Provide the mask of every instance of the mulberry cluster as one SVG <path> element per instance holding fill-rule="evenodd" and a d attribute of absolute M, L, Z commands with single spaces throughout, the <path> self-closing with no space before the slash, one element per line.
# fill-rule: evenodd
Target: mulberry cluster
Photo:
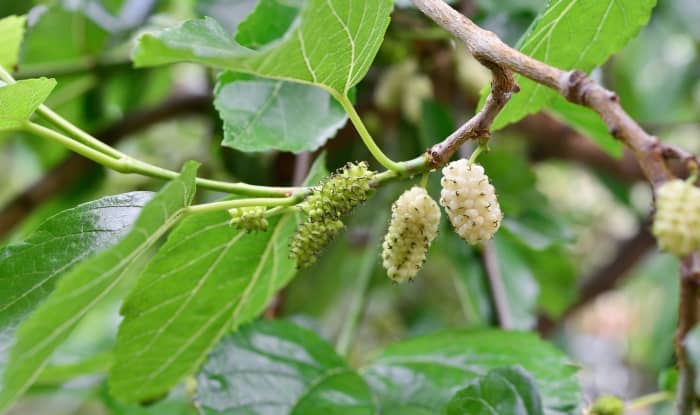
<path fill-rule="evenodd" d="M 249 233 L 256 231 L 266 231 L 268 227 L 268 222 L 265 216 L 266 208 L 261 206 L 235 208 L 228 210 L 231 217 L 231 225 L 243 229 Z"/>
<path fill-rule="evenodd" d="M 474 163 L 470 164 L 467 160 L 462 159 L 450 163 L 442 169 L 443 177 L 441 181 L 442 187 L 440 203 L 446 210 L 451 223 L 460 237 L 470 244 L 476 244 L 491 239 L 500 226 L 503 216 L 496 195 L 494 187 L 490 184 L 482 166 Z"/>
<path fill-rule="evenodd" d="M 402 194 L 395 202 L 392 207 L 392 218 L 383 243 L 383 265 L 390 279 L 400 283 L 413 279 L 425 261 L 428 248 L 437 235 L 440 218 L 440 213 L 438 205 L 422 187 L 414 187 Z"/>
<path fill-rule="evenodd" d="M 368 199 L 371 189 L 371 183 L 374 173 L 369 170 L 367 163 L 362 162 L 358 163 L 349 163 L 328 178 L 318 186 L 314 188 L 312 194 L 306 198 L 301 207 L 308 217 L 298 228 L 292 239 L 290 249 L 290 257 L 295 259 L 299 268 L 307 267 L 316 261 L 320 252 L 344 227 L 342 217 L 349 213 L 357 206 Z"/>
<path fill-rule="evenodd" d="M 664 184 L 658 189 L 656 197 L 656 211 L 652 230 L 658 241 L 660 248 L 664 250 L 679 256 L 684 256 L 694 251 L 700 250 L 700 190 L 690 183 L 682 180 L 673 180 Z"/>

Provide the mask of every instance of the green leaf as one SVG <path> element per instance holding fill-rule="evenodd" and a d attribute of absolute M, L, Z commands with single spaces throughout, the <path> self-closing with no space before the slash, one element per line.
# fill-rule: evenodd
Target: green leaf
<path fill-rule="evenodd" d="M 539 284 L 528 263 L 520 251 L 518 245 L 503 232 L 498 232 L 493 241 L 493 248 L 503 283 L 514 328 L 526 330 L 532 328 L 536 322 L 535 312 L 540 290 Z"/>
<path fill-rule="evenodd" d="M 290 26 L 299 14 L 300 10 L 304 4 L 305 0 L 260 0 L 253 11 L 238 26 L 235 38 L 241 45 L 254 49 L 258 49 L 280 38 L 289 30 Z"/>
<path fill-rule="evenodd" d="M 258 51 L 251 50 L 232 40 L 230 35 L 215 20 L 208 18 L 186 22 L 177 28 L 141 35 L 133 55 L 136 66 L 148 66 L 185 61 L 190 61 L 258 76 L 313 84 L 325 88 L 331 93 L 346 97 L 353 86 L 357 84 L 366 74 L 381 43 L 388 24 L 393 1 L 389 0 L 359 2 L 351 0 L 309 0 L 301 13 L 299 24 L 280 41 Z"/>
<path fill-rule="evenodd" d="M 127 299 L 122 309 L 124 319 L 118 332 L 115 364 L 110 373 L 109 381 L 112 393 L 121 400 L 131 402 L 157 397 L 179 382 L 181 378 L 194 372 L 203 361 L 206 355 L 228 330 L 254 318 L 261 312 L 275 293 L 287 283 L 295 273 L 294 263 L 288 256 L 288 240 L 297 225 L 294 216 L 288 215 L 271 220 L 268 231 L 263 233 L 249 233 L 229 225 L 230 216 L 225 211 L 188 217 L 171 235 L 141 276 L 138 284 Z"/>
<path fill-rule="evenodd" d="M 614 53 L 621 49 L 648 21 L 657 0 L 551 0 L 546 8 L 519 42 L 519 50 L 527 55 L 559 68 L 566 69 L 578 69 L 589 72 L 597 66 L 602 64 Z M 545 107 L 551 103 L 557 93 L 518 74 L 516 78 L 521 88 L 520 93 L 514 95 L 494 123 L 494 129 L 499 129 Z"/>
<path fill-rule="evenodd" d="M 259 78 L 244 74 L 225 72 L 219 78 L 215 93 L 215 106 L 224 122 L 224 135 L 223 145 L 243 151 L 256 151 L 277 150 L 299 152 L 316 150 L 335 134 L 337 130 L 345 124 L 347 116 L 341 105 L 322 89 L 307 85 L 284 81 Z"/>
<path fill-rule="evenodd" d="M 573 104 L 567 101 L 562 96 L 557 96 L 553 100 L 550 106 L 552 115 L 560 119 L 574 127 L 580 133 L 588 137 L 598 144 L 604 150 L 614 157 L 621 158 L 624 145 L 621 141 L 614 138 L 609 132 L 607 127 L 598 114 L 588 108 Z"/>
<path fill-rule="evenodd" d="M 336 354 L 331 346 L 313 332 L 285 321 L 260 321 L 242 328 L 238 333 L 225 338 L 213 352 L 198 377 L 198 391 L 196 397 L 204 414 L 216 415 L 226 414 L 313 415 L 318 414 L 371 415 L 376 413 L 369 388 L 363 379 Z"/>
<path fill-rule="evenodd" d="M 182 215 L 183 208 L 191 203 L 195 188 L 194 182 L 197 167 L 196 163 L 191 162 L 186 164 L 180 176 L 167 184 L 142 210 L 131 231 L 117 244 L 80 264 L 60 279 L 55 290 L 28 319 L 19 326 L 15 342 L 10 353 L 10 359 L 4 374 L 4 387 L 0 394 L 0 412 L 4 411 L 16 399 L 34 382 L 53 352 L 66 338 L 83 317 L 113 291 L 122 281 L 128 270 Z"/>
<path fill-rule="evenodd" d="M 9 130 L 21 129 L 24 123 L 30 118 L 33 113 L 46 99 L 56 85 L 55 79 L 39 78 L 37 79 L 20 80 L 15 83 L 7 85 L 0 84 L 0 131 Z"/>
<path fill-rule="evenodd" d="M 0 338 L 12 339 L 16 327 L 33 309 L 51 293 L 58 277 L 75 265 L 93 254 L 117 243 L 129 230 L 144 205 L 153 195 L 149 192 L 134 192 L 107 197 L 63 211 L 48 219 L 43 223 L 23 242 L 5 247 L 0 252 L 0 325 Z"/>
<path fill-rule="evenodd" d="M 26 20 L 26 16 L 8 16 L 0 20 L 0 45 L 3 45 L 0 51 L 0 66 L 9 71 L 17 64 L 20 47 L 24 33 L 24 29 Z"/>
<path fill-rule="evenodd" d="M 374 361 L 366 372 L 365 377 L 379 400 L 382 413 L 392 410 L 399 414 L 403 410 L 417 409 L 441 411 L 454 394 L 475 379 L 498 367 L 513 365 L 520 365 L 532 375 L 543 397 L 543 408 L 546 415 L 578 414 L 581 396 L 576 376 L 577 370 L 561 352 L 531 333 L 490 330 L 476 331 L 462 330 L 443 332 L 413 339 L 390 346 Z"/>
<path fill-rule="evenodd" d="M 224 211 L 189 217 L 176 228 L 140 277 L 139 282 L 126 300 L 122 310 L 124 320 L 119 328 L 115 353 L 115 363 L 109 375 L 110 389 L 115 396 L 124 401 L 137 401 L 157 397 L 179 382 L 183 377 L 195 372 L 210 351 L 227 332 L 257 317 L 273 297 L 295 275 L 295 263 L 289 258 L 288 241 L 297 225 L 298 217 L 290 214 L 271 219 L 268 231 L 248 234 L 229 225 L 230 216 Z M 306 184 L 317 183 L 325 174 L 323 155 L 316 160 L 310 171 Z"/>
<path fill-rule="evenodd" d="M 455 394 L 448 404 L 446 409 L 447 415 L 477 415 L 482 414 L 493 415 L 543 415 L 542 403 L 536 383 L 530 374 L 519 366 L 496 368 Z"/>

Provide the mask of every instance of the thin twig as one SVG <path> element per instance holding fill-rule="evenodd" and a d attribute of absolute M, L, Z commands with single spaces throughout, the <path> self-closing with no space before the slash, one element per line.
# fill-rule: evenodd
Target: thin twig
<path fill-rule="evenodd" d="M 512 329 L 514 326 L 511 312 L 503 279 L 498 265 L 498 261 L 492 239 L 483 243 L 481 255 L 484 268 L 488 281 L 493 304 L 499 326 L 504 329 Z"/>
<path fill-rule="evenodd" d="M 647 253 L 656 247 L 656 242 L 649 230 L 650 221 L 646 221 L 640 224 L 638 232 L 630 238 L 620 242 L 616 250 L 617 254 L 604 266 L 592 274 L 582 279 L 577 291 L 577 299 L 572 303 L 568 307 L 557 320 L 553 320 L 544 315 L 538 316 L 537 328 L 541 335 L 546 336 L 553 332 L 564 320 L 597 298 L 602 294 L 617 287 L 620 283 Z"/>
<path fill-rule="evenodd" d="M 693 365 L 689 362 L 684 344 L 684 340 L 687 334 L 698 322 L 698 303 L 697 299 L 700 292 L 700 257 L 697 253 L 690 255 L 682 260 L 681 267 L 680 299 L 679 306 L 679 318 L 675 341 L 677 362 L 679 369 L 679 376 L 676 399 L 677 413 L 681 415 L 693 415 L 695 407 L 695 385 L 696 371 Z"/>
<path fill-rule="evenodd" d="M 445 164 L 464 142 L 470 139 L 485 138 L 489 137 L 491 125 L 498 114 L 503 108 L 511 97 L 513 93 L 518 92 L 519 88 L 513 77 L 512 73 L 508 70 L 503 70 L 499 67 L 491 67 L 493 75 L 492 89 L 482 110 L 479 112 L 441 142 L 431 147 L 426 153 L 430 167 L 434 168 L 438 168 Z"/>

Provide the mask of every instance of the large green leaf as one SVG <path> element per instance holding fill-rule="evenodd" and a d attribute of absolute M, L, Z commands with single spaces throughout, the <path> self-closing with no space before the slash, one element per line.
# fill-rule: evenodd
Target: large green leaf
<path fill-rule="evenodd" d="M 51 293 L 58 277 L 76 264 L 93 254 L 118 242 L 131 227 L 145 203 L 153 196 L 151 192 L 134 192 L 99 199 L 59 213 L 45 221 L 23 242 L 5 247 L 0 252 L 0 338 L 12 338 L 16 327 L 39 303 Z M 4 361 L 2 346 L 0 344 L 0 362 Z"/>
<path fill-rule="evenodd" d="M 197 399 L 204 414 L 215 415 L 223 414 L 308 415 L 371 415 L 376 413 L 369 388 L 363 379 L 338 356 L 330 345 L 313 332 L 284 321 L 259 321 L 243 328 L 239 332 L 224 339 L 212 353 L 198 377 Z"/>
<path fill-rule="evenodd" d="M 24 32 L 24 28 L 26 17 L 24 16 L 9 16 L 4 18 L 0 19 L 0 45 L 3 45 L 0 51 L 0 65 L 10 71 L 17 64 L 20 47 Z"/>
<path fill-rule="evenodd" d="M 297 225 L 297 215 L 289 214 L 271 220 L 267 232 L 249 233 L 229 225 L 230 217 L 225 211 L 191 216 L 175 229 L 141 276 L 138 284 L 127 299 L 122 309 L 124 319 L 117 336 L 115 363 L 109 375 L 110 390 L 119 399 L 130 402 L 153 398 L 167 391 L 185 376 L 195 372 L 210 351 L 226 332 L 258 316 L 273 297 L 295 274 L 295 264 L 289 257 L 288 241 Z M 322 158 L 309 175 L 315 178 L 322 165 Z"/>
<path fill-rule="evenodd" d="M 212 66 L 269 78 L 289 80 L 317 85 L 341 96 L 347 96 L 350 89 L 362 79 L 368 70 L 381 43 L 388 24 L 392 5 L 392 0 L 361 1 L 347 0 L 309 0 L 300 16 L 300 23 L 282 39 L 257 52 L 236 42 L 215 20 L 209 18 L 186 22 L 178 27 L 141 36 L 133 55 L 136 66 L 146 66 L 185 61 L 192 61 Z"/>
<path fill-rule="evenodd" d="M 455 394 L 448 404 L 446 409 L 447 415 L 543 415 L 542 404 L 538 389 L 532 376 L 519 366 L 513 366 L 494 369 L 484 376 L 479 378 L 465 388 Z"/>
<path fill-rule="evenodd" d="M 519 49 L 524 53 L 548 64 L 564 69 L 578 69 L 588 72 L 605 62 L 611 55 L 621 49 L 648 21 L 657 0 L 551 0 L 546 8 L 519 42 Z M 493 129 L 499 129 L 547 106 L 558 95 L 553 91 L 521 76 L 516 76 L 522 91 L 513 97 L 496 119 Z"/>
<path fill-rule="evenodd" d="M 32 384 L 46 364 L 52 353 L 67 337 L 84 316 L 119 286 L 130 267 L 181 217 L 184 207 L 191 203 L 195 188 L 196 163 L 190 162 L 185 167 L 181 175 L 166 185 L 142 210 L 132 229 L 119 243 L 78 265 L 61 278 L 55 289 L 33 314 L 19 326 L 15 342 L 10 353 L 10 359 L 4 374 L 4 387 L 0 394 L 0 413 L 4 410 Z"/>
<path fill-rule="evenodd" d="M 172 387 L 183 377 L 194 372 L 204 359 L 207 353 L 227 331 L 243 322 L 249 321 L 262 311 L 271 297 L 294 276 L 295 268 L 293 261 L 288 258 L 288 239 L 297 224 L 292 214 L 271 221 L 269 231 L 262 233 L 249 233 L 229 225 L 230 218 L 226 211 L 194 216 L 185 220 L 172 234 L 141 276 L 138 284 L 121 309 L 125 319 L 120 327 L 117 339 L 115 364 L 110 373 L 110 387 L 115 396 L 124 401 L 136 401 L 155 397 Z"/>
<path fill-rule="evenodd" d="M 36 79 L 21 80 L 15 83 L 7 85 L 0 84 L 0 131 L 7 130 L 21 129 L 23 125 L 50 94 L 56 84 L 55 79 L 40 78 Z"/>
<path fill-rule="evenodd" d="M 307 85 L 279 80 L 263 79 L 244 74 L 226 72 L 220 76 L 215 93 L 215 106 L 224 122 L 224 139 L 222 144 L 243 151 L 262 151 L 275 149 L 285 151 L 298 152 L 315 150 L 326 142 L 347 121 L 347 115 L 341 106 L 324 90 Z"/>
<path fill-rule="evenodd" d="M 475 379 L 498 367 L 514 365 L 520 365 L 532 375 L 543 397 L 544 412 L 548 415 L 577 414 L 580 401 L 580 391 L 576 376 L 577 370 L 561 352 L 531 333 L 490 330 L 478 331 L 463 330 L 439 333 L 409 340 L 391 346 L 368 367 L 365 376 L 380 402 L 382 413 L 389 412 L 402 413 L 410 410 L 441 411 L 454 394 Z"/>

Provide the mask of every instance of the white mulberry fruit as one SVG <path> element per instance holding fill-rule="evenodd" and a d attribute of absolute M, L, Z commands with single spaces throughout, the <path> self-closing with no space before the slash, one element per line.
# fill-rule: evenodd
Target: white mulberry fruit
<path fill-rule="evenodd" d="M 383 243 L 383 265 L 389 277 L 396 282 L 404 282 L 413 278 L 421 268 L 425 261 L 428 248 L 437 235 L 440 218 L 440 211 L 438 205 L 429 195 L 424 188 L 414 187 L 402 194 L 393 204 L 391 221 Z"/>
<path fill-rule="evenodd" d="M 442 169 L 443 176 L 441 180 L 442 189 L 440 203 L 446 210 L 450 221 L 458 235 L 470 244 L 476 244 L 491 239 L 500 226 L 503 216 L 496 195 L 494 187 L 490 184 L 482 166 L 474 163 L 470 164 L 467 160 L 462 159 L 450 163 Z"/>
<path fill-rule="evenodd" d="M 684 256 L 694 251 L 700 251 L 700 190 L 691 183 L 680 180 L 673 180 L 663 184 L 658 190 L 656 197 L 656 211 L 652 230 L 657 239 L 661 249 L 679 256 Z"/>

